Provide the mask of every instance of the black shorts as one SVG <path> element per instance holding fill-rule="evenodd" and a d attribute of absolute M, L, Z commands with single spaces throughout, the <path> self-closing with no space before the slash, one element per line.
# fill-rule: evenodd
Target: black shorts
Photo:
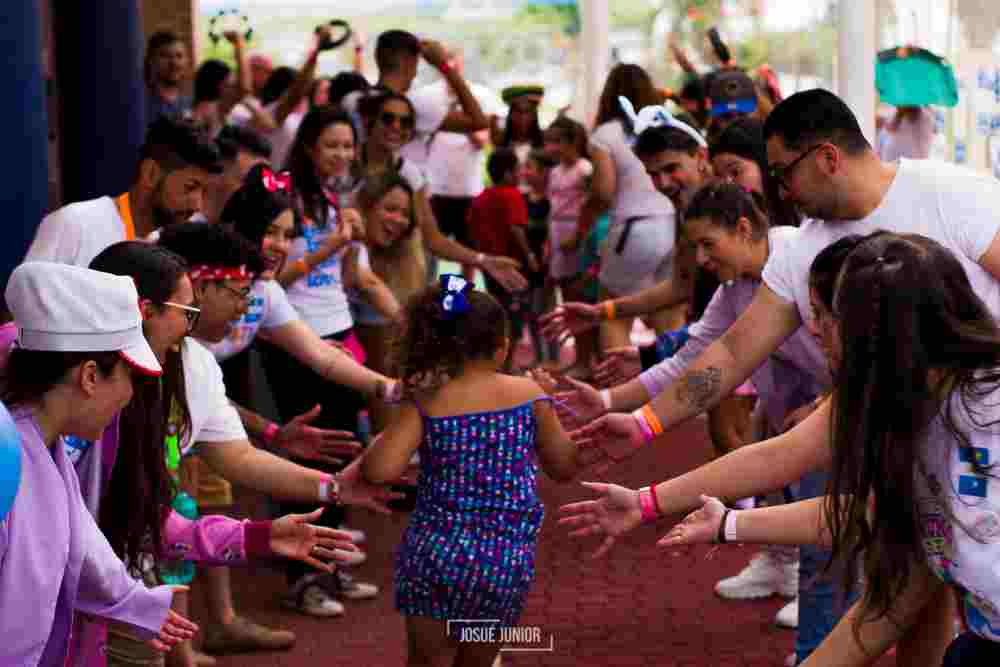
<path fill-rule="evenodd" d="M 470 247 L 470 240 L 467 222 L 467 214 L 474 197 L 457 197 L 434 195 L 430 199 L 430 204 L 439 227 L 443 234 L 453 237 L 457 242 Z"/>

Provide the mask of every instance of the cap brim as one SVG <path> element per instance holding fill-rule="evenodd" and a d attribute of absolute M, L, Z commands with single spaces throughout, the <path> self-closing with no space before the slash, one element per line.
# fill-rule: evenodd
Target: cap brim
<path fill-rule="evenodd" d="M 160 364 L 145 338 L 140 336 L 140 339 L 130 344 L 119 352 L 123 359 L 134 369 L 141 374 L 155 377 L 162 375 L 162 368 Z"/>
<path fill-rule="evenodd" d="M 727 101 L 725 102 L 713 102 L 710 112 L 710 116 L 716 116 L 728 113 L 742 113 L 749 114 L 757 111 L 757 102 L 756 98 L 746 98 L 744 99 Z"/>

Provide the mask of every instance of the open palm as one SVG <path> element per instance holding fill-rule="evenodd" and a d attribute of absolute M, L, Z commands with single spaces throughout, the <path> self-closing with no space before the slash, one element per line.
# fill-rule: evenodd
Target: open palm
<path fill-rule="evenodd" d="M 607 554 L 621 536 L 633 529 L 641 523 L 641 515 L 637 491 L 619 485 L 588 482 L 582 484 L 599 495 L 597 499 L 572 503 L 560 507 L 561 517 L 558 524 L 571 528 L 570 536 L 574 538 L 596 536 L 603 537 L 603 541 L 591 557 L 598 558 Z"/>

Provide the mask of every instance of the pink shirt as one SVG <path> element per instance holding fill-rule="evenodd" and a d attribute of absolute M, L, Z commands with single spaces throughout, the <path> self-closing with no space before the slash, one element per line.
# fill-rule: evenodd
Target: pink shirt
<path fill-rule="evenodd" d="M 588 188 L 587 180 L 593 172 L 593 167 L 588 160 L 581 158 L 574 165 L 567 167 L 561 163 L 551 169 L 549 173 L 546 194 L 551 206 L 550 219 L 555 220 L 569 220 L 576 221 L 587 196 Z"/>

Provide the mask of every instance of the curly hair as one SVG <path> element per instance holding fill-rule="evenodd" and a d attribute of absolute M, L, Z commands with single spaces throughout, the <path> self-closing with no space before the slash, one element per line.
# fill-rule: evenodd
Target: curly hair
<path fill-rule="evenodd" d="M 415 294 L 405 307 L 405 324 L 402 334 L 396 343 L 396 359 L 406 393 L 432 392 L 459 374 L 465 362 L 491 358 L 510 334 L 510 322 L 507 314 L 499 302 L 487 293 L 471 289 L 465 294 L 470 308 L 465 312 L 453 314 L 445 311 L 442 305 L 442 287 L 436 283 Z"/>

